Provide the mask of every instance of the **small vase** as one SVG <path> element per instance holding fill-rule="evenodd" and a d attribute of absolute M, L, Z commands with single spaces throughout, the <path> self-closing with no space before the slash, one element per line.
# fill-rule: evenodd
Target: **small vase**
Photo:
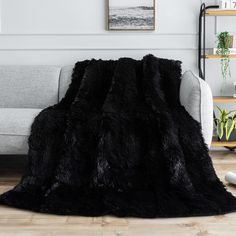
<path fill-rule="evenodd" d="M 228 47 L 231 48 L 233 48 L 234 37 L 235 36 L 231 35 L 229 37 L 229 43 Z"/>
<path fill-rule="evenodd" d="M 220 92 L 221 96 L 227 95 L 226 94 L 227 90 L 226 92 L 227 88 L 227 83 L 226 79 L 223 79 L 221 83 L 221 84 Z"/>
<path fill-rule="evenodd" d="M 234 86 L 233 93 L 233 97 L 236 98 L 236 82 L 234 80 Z"/>
<path fill-rule="evenodd" d="M 219 140 L 225 142 L 227 141 L 232 142 L 232 141 L 236 141 L 236 130 L 234 129 L 231 134 L 228 141 L 227 139 L 226 141 L 226 137 L 225 132 L 227 131 L 224 131 L 224 134 L 223 137 Z"/>

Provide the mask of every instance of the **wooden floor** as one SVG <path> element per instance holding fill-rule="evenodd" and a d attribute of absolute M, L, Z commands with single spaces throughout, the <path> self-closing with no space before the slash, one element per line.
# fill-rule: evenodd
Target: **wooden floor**
<path fill-rule="evenodd" d="M 236 235 L 236 213 L 222 216 L 189 218 L 165 219 L 128 219 L 109 217 L 104 217 L 96 218 L 56 216 L 35 213 L 3 207 L 0 207 L 0 236 L 66 236 L 70 235 L 89 236 L 153 236 L 151 235 L 160 236 L 206 236 L 211 235 L 218 236 L 231 236 Z M 24 157 L 20 160 L 13 157 L 0 157 L 0 193 L 11 189 L 18 181 L 25 163 Z M 236 171 L 236 152 L 219 151 L 211 153 L 216 170 L 220 178 L 224 181 L 224 176 L 227 171 Z M 236 195 L 236 187 L 228 186 L 226 187 Z"/>

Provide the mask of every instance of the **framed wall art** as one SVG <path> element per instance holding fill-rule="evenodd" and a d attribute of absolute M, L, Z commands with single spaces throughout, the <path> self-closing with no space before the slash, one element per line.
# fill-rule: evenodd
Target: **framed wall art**
<path fill-rule="evenodd" d="M 155 0 L 107 0 L 108 2 L 108 30 L 155 30 Z"/>

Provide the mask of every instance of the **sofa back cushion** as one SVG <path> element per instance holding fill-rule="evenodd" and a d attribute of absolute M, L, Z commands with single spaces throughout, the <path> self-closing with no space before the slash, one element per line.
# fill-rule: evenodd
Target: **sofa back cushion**
<path fill-rule="evenodd" d="M 44 108 L 50 105 L 52 105 L 58 102 L 59 79 L 61 68 L 54 66 L 0 66 L 0 108 Z"/>
<path fill-rule="evenodd" d="M 181 103 L 192 117 L 196 120 L 201 123 L 202 131 L 203 136 L 206 144 L 210 145 L 212 140 L 213 126 L 213 106 L 212 93 L 210 88 L 208 84 L 203 80 L 196 75 L 192 71 L 188 71 L 183 74 L 181 83 L 180 92 L 180 99 Z"/>
<path fill-rule="evenodd" d="M 71 82 L 73 70 L 74 66 L 64 66 L 66 67 L 62 67 L 60 76 L 59 89 L 59 100 L 60 100 L 64 97 L 67 90 Z"/>

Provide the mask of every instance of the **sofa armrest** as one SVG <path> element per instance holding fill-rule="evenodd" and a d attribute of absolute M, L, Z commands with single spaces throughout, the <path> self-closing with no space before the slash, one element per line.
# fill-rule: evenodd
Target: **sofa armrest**
<path fill-rule="evenodd" d="M 180 89 L 180 101 L 190 115 L 196 120 L 201 123 L 202 131 L 203 136 L 206 144 L 210 146 L 212 140 L 213 128 L 213 102 L 212 93 L 210 88 L 208 84 L 203 80 L 190 71 L 186 71 L 182 77 Z"/>

